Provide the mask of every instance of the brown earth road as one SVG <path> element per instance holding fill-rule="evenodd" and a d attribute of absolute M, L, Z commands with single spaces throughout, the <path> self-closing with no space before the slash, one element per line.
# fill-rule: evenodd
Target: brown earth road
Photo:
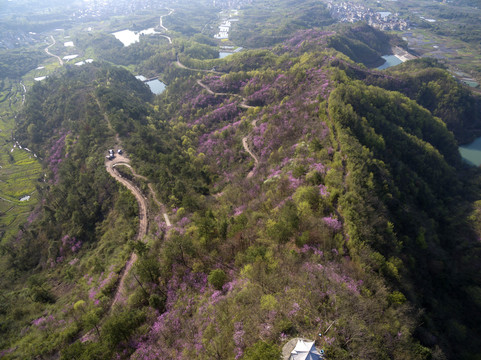
<path fill-rule="evenodd" d="M 209 94 L 217 96 L 239 96 L 241 95 L 226 93 L 218 93 L 211 90 L 206 84 L 202 83 L 202 81 L 201 80 L 197 80 L 197 84 L 206 90 Z"/>
<path fill-rule="evenodd" d="M 168 29 L 163 25 L 163 17 L 168 16 L 170 16 L 174 11 L 174 9 L 169 9 L 171 11 L 168 14 L 160 16 L 160 20 L 159 22 L 160 28 L 164 29 L 167 33 Z M 168 42 L 172 43 L 171 40 Z"/>
<path fill-rule="evenodd" d="M 249 149 L 247 141 L 248 136 L 245 136 L 242 140 L 243 147 L 246 152 L 254 159 L 254 168 L 247 174 L 247 178 L 251 178 L 253 176 L 255 168 L 256 168 L 258 164 L 258 160 L 257 158 L 251 150 Z"/>
<path fill-rule="evenodd" d="M 139 205 L 139 229 L 136 238 L 137 240 L 142 241 L 147 232 L 148 223 L 147 212 L 147 202 L 139 189 L 131 182 L 120 175 L 115 169 L 115 165 L 120 164 L 124 165 L 128 164 L 130 160 L 124 156 L 118 155 L 112 160 L 106 159 L 105 164 L 107 172 L 130 191 L 135 197 Z M 132 252 L 121 274 L 119 283 L 111 307 L 112 308 L 118 303 L 124 303 L 125 298 L 124 294 L 125 288 L 125 280 L 127 276 L 137 259 L 137 255 Z"/>
<path fill-rule="evenodd" d="M 216 96 L 233 96 L 240 97 L 243 101 L 238 105 L 243 108 L 249 109 L 255 106 L 246 105 L 247 99 L 238 94 L 222 93 L 216 93 L 200 80 L 197 80 L 197 84 L 207 91 L 210 94 Z M 254 168 L 247 174 L 247 178 L 251 178 L 253 176 L 255 167 L 257 167 L 259 161 L 255 154 L 251 151 L 248 145 L 248 135 L 242 138 L 242 144 L 244 149 L 254 160 Z M 252 123 L 253 127 L 257 126 L 256 125 L 256 119 Z"/>
<path fill-rule="evenodd" d="M 241 104 L 240 102 L 239 106 L 246 109 L 255 108 L 255 106 L 248 105 L 246 104 L 247 100 L 246 98 L 238 94 L 228 93 L 221 93 L 215 92 L 212 90 L 205 84 L 199 79 L 198 78 L 197 83 L 197 84 L 203 88 L 210 94 L 216 96 L 232 96 L 237 97 L 242 99 Z"/>
<path fill-rule="evenodd" d="M 60 65 L 63 66 L 63 61 L 60 57 L 49 52 L 50 47 L 54 46 L 56 43 L 56 41 L 52 35 L 50 36 L 53 42 L 53 43 L 48 46 L 44 49 L 47 54 L 58 59 Z"/>
<path fill-rule="evenodd" d="M 205 72 L 217 74 L 221 75 L 224 74 L 224 73 L 213 70 L 202 69 L 198 69 L 190 68 L 182 64 L 179 59 L 178 54 L 177 55 L 177 60 L 175 63 L 178 67 L 183 69 L 200 72 Z"/>
<path fill-rule="evenodd" d="M 137 174 L 130 164 L 127 162 L 123 162 L 122 160 L 118 160 L 120 161 L 114 163 L 112 166 L 113 167 L 121 166 L 125 166 L 129 168 L 134 176 L 135 177 L 148 181 L 148 178 L 144 176 Z M 125 156 L 124 159 L 126 158 Z"/>
<path fill-rule="evenodd" d="M 139 228 L 136 239 L 142 241 L 147 232 L 148 224 L 147 209 L 147 200 L 136 186 L 130 181 L 122 177 L 115 169 L 116 166 L 126 166 L 130 168 L 134 176 L 146 180 L 148 179 L 141 175 L 136 174 L 130 164 L 130 160 L 124 155 L 117 154 L 115 158 L 111 160 L 106 159 L 105 164 L 107 172 L 119 182 L 132 192 L 136 199 L 139 205 Z M 109 309 L 112 310 L 116 304 L 125 304 L 125 282 L 128 275 L 138 258 L 137 254 L 132 252 L 120 275 L 120 279 L 112 302 Z M 157 198 L 151 184 L 149 182 L 148 186 L 152 194 L 154 200 L 161 210 L 168 226 L 172 226 L 167 214 L 165 211 L 165 207 Z M 94 330 L 94 328 L 83 336 L 80 341 L 82 342 L 91 341 L 96 337 Z M 104 116 L 108 118 L 106 114 Z"/>
<path fill-rule="evenodd" d="M 116 166 L 127 166 L 132 170 L 132 174 L 136 177 L 141 178 L 147 181 L 147 178 L 136 173 L 130 164 L 130 159 L 123 155 L 117 153 L 114 159 L 110 160 L 107 157 L 105 161 L 105 166 L 108 173 L 133 193 L 139 205 L 139 228 L 136 239 L 142 241 L 146 234 L 148 226 L 147 205 L 147 201 L 140 190 L 130 181 L 122 177 L 115 169 Z M 131 269 L 137 259 L 137 255 L 133 252 L 121 273 L 119 283 L 111 306 L 111 310 L 118 302 L 123 302 L 125 289 L 125 280 Z M 160 204 L 159 208 L 165 213 L 163 215 L 170 227 L 170 222 L 164 207 L 157 199 L 150 183 L 149 184 L 149 188 L 156 203 Z M 114 151 L 121 147 L 121 141 L 118 134 L 115 135 L 116 143 L 114 147 Z M 104 118 L 107 123 L 110 130 L 114 131 L 107 114 L 104 111 Z M 96 99 L 97 104 L 102 111 L 101 105 L 98 99 Z"/>
<path fill-rule="evenodd" d="M 156 203 L 164 217 L 167 227 L 171 227 L 172 225 L 169 218 L 164 205 L 158 200 L 155 192 L 153 188 L 151 183 L 149 183 L 148 186 L 151 193 L 153 199 L 155 203 Z"/>
<path fill-rule="evenodd" d="M 171 37 L 170 37 L 166 35 L 160 34 L 162 35 L 158 35 L 165 38 L 169 41 L 169 44 L 172 44 L 172 40 Z"/>
<path fill-rule="evenodd" d="M 168 227 L 170 227 L 171 223 L 167 213 L 165 207 L 158 199 L 151 183 L 148 183 L 148 187 L 150 191 L 152 198 L 158 207 L 161 213 L 162 213 Z M 122 161 L 119 161 L 112 165 L 112 167 L 121 166 L 125 166 L 131 169 L 133 176 L 142 179 L 148 182 L 148 178 L 144 176 L 137 174 L 130 164 Z"/>

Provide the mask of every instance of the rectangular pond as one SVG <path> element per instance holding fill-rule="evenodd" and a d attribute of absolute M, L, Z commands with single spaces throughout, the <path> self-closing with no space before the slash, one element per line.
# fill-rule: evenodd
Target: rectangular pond
<path fill-rule="evenodd" d="M 220 60 L 222 58 L 228 57 L 226 56 L 232 55 L 232 52 L 219 52 L 219 56 Z"/>

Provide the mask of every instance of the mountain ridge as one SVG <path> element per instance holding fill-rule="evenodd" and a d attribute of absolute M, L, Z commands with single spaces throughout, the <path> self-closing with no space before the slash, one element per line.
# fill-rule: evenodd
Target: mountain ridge
<path fill-rule="evenodd" d="M 453 90 L 464 95 L 461 99 L 475 109 L 478 99 L 467 93 L 441 69 L 426 71 L 427 61 L 415 61 L 385 72 L 369 70 L 328 47 L 331 31 L 303 30 L 271 50 L 252 50 L 233 55 L 216 69 L 227 74 L 186 74 L 172 63 L 168 71 L 173 80 L 164 94 L 154 100 L 145 87 L 126 71 L 104 64 L 89 64 L 35 86 L 28 96 L 17 134 L 49 162 L 49 183 L 42 189 L 45 199 L 39 218 L 26 227 L 21 239 L 32 248 L 27 256 L 18 242 L 11 240 L 10 265 L 16 267 L 15 257 L 28 256 L 40 249 L 37 261 L 15 271 L 44 272 L 28 287 L 33 301 L 21 300 L 30 313 L 23 316 L 23 324 L 31 324 L 17 340 L 16 355 L 73 358 L 227 358 L 256 359 L 277 356 L 282 342 L 294 336 L 316 337 L 318 345 L 325 349 L 327 358 L 404 358 L 422 359 L 450 357 L 460 342 L 467 348 L 460 356 L 468 359 L 481 346 L 467 337 L 466 331 L 479 335 L 480 328 L 464 310 L 478 311 L 476 269 L 461 272 L 470 257 L 476 257 L 479 245 L 466 218 L 472 194 L 479 194 L 479 186 L 463 179 L 462 175 L 470 172 L 461 161 L 450 121 L 465 110 L 459 108 L 446 119 L 442 100 Z M 173 216 L 173 226 L 168 228 L 158 212 L 149 213 L 152 224 L 145 247 L 134 240 L 138 212 L 132 195 L 117 185 L 103 170 L 103 154 L 119 134 L 137 172 L 148 178 Z M 114 308 L 112 316 L 107 315 L 121 266 L 132 248 L 140 257 L 126 286 L 130 293 L 125 308 Z M 76 336 L 93 328 L 104 318 L 99 341 L 73 342 Z M 428 102 L 418 91 L 424 84 L 439 85 Z M 70 294 L 60 294 L 52 283 L 73 282 Z M 467 294 L 471 301 L 445 296 L 453 289 Z M 96 100 L 108 115 L 114 131 L 108 129 Z M 424 74 L 422 80 L 412 78 L 413 68 Z M 148 185 L 140 179 L 140 189 L 147 193 Z M 481 125 L 476 117 L 471 123 L 477 130 Z M 467 255 L 458 249 L 472 247 Z M 43 315 L 29 322 L 34 313 Z M 416 100 L 433 109 L 427 111 Z M 462 140 L 462 129 L 455 133 Z"/>

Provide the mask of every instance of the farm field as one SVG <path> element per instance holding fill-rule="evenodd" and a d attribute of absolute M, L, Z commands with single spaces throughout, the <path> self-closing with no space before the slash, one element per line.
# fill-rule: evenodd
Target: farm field
<path fill-rule="evenodd" d="M 22 106 L 24 95 L 24 85 L 5 79 L 0 94 L 0 243 L 6 238 L 16 235 L 20 227 L 27 219 L 32 210 L 37 205 L 36 185 L 43 176 L 41 164 L 32 152 L 19 147 L 13 140 L 12 135 L 17 110 Z"/>

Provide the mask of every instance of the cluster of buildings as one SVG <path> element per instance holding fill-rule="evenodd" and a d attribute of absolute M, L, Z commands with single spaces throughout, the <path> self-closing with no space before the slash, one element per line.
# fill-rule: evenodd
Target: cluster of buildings
<path fill-rule="evenodd" d="M 213 6 L 218 8 L 227 9 L 239 9 L 247 5 L 251 5 L 253 1 L 254 0 L 213 0 Z"/>
<path fill-rule="evenodd" d="M 375 11 L 369 8 L 359 4 L 346 2 L 338 3 L 334 3 L 330 1 L 327 6 L 330 11 L 331 16 L 341 22 L 350 22 L 352 23 L 360 21 L 364 21 L 373 27 L 382 30 L 405 30 L 409 27 L 407 21 L 399 18 L 398 14 L 393 14 L 387 11 Z"/>
<path fill-rule="evenodd" d="M 118 16 L 134 14 L 141 11 L 148 12 L 158 11 L 165 8 L 165 1 L 161 0 L 85 0 L 71 5 L 65 6 L 65 9 L 59 11 L 57 15 L 66 25 L 73 22 L 78 23 L 85 21 L 95 21 L 112 16 Z M 10 14 L 8 8 L 4 10 L 0 6 L 0 49 L 9 49 L 32 45 L 35 45 L 45 37 L 37 35 L 35 32 L 22 31 L 17 25 L 9 29 L 10 24 L 2 24 L 2 10 L 8 15 Z M 37 32 L 49 31 L 48 25 L 40 24 Z M 31 15 L 30 9 L 25 8 L 24 12 L 26 16 Z M 6 5 L 17 3 L 10 0 L 5 2 Z M 16 12 L 11 11 L 15 14 L 21 10 L 15 9 Z"/>
<path fill-rule="evenodd" d="M 230 29 L 231 23 L 232 22 L 228 20 L 224 20 L 219 26 L 219 32 L 213 36 L 215 37 L 213 38 L 220 39 L 228 39 L 228 34 Z"/>
<path fill-rule="evenodd" d="M 133 14 L 139 11 L 148 11 L 157 10 L 163 8 L 166 4 L 161 0 L 88 0 L 84 2 L 83 6 L 77 9 L 72 15 L 72 19 L 88 19 L 122 15 L 126 15 Z"/>
<path fill-rule="evenodd" d="M 230 28 L 232 24 L 232 22 L 238 21 L 238 18 L 236 18 L 238 15 L 238 10 L 229 10 L 226 15 L 226 11 L 221 12 L 221 17 L 223 16 L 224 18 L 218 28 L 219 28 L 219 32 L 218 33 L 214 35 L 214 38 L 222 40 L 223 39 L 228 39 Z"/>

